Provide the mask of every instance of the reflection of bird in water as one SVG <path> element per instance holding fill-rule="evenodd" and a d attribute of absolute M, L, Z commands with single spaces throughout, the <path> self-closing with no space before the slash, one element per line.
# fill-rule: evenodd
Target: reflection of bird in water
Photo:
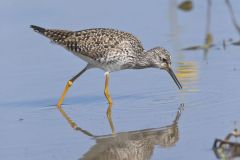
<path fill-rule="evenodd" d="M 96 160 L 94 159 L 103 160 L 113 160 L 111 159 L 118 160 L 122 159 L 131 160 L 145 160 L 150 158 L 154 150 L 155 145 L 158 145 L 162 147 L 169 147 L 174 145 L 178 141 L 179 137 L 179 133 L 177 123 L 173 123 L 172 125 L 161 128 L 153 129 L 149 129 L 136 131 L 119 133 L 113 136 L 99 137 L 96 138 L 96 144 L 83 156 L 82 160 Z"/>
<path fill-rule="evenodd" d="M 179 132 L 177 124 L 182 112 L 183 108 L 183 104 L 182 103 L 178 111 L 175 119 L 171 125 L 159 128 L 147 129 L 135 131 L 117 133 L 112 135 L 102 136 L 94 136 L 85 130 L 79 129 L 78 130 L 84 131 L 83 133 L 94 138 L 96 140 L 96 144 L 86 153 L 84 155 L 80 160 L 145 160 L 150 159 L 156 145 L 163 147 L 170 147 L 176 144 L 179 138 Z"/>
<path fill-rule="evenodd" d="M 60 107 L 68 90 L 76 79 L 87 70 L 91 68 L 99 68 L 105 71 L 106 77 L 105 84 L 105 88 L 104 92 L 109 104 L 113 104 L 108 90 L 109 72 L 117 71 L 125 69 L 140 69 L 152 67 L 153 68 L 158 68 L 166 70 L 172 77 L 180 90 L 182 87 L 180 83 L 171 68 L 171 59 L 169 54 L 167 50 L 163 48 L 158 47 L 145 51 L 140 41 L 130 33 L 124 32 L 118 30 L 101 28 L 83 30 L 81 31 L 71 31 L 51 29 L 45 29 L 37 26 L 31 25 L 34 30 L 50 39 L 54 42 L 62 46 L 77 56 L 84 60 L 88 63 L 86 67 L 80 72 L 71 79 L 67 83 L 64 91 L 57 105 L 59 107 Z"/>
<path fill-rule="evenodd" d="M 229 133 L 225 138 L 224 140 L 220 139 L 216 139 L 213 145 L 213 148 L 212 148 L 215 154 L 218 159 L 233 159 L 237 157 L 240 157 L 240 142 L 236 140 L 238 139 L 236 138 L 240 138 L 240 132 L 236 127 L 233 132 Z"/>

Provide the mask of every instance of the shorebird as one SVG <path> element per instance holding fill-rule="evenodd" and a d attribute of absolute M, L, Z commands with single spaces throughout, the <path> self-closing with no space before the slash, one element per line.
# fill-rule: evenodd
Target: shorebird
<path fill-rule="evenodd" d="M 87 62 L 87 66 L 68 81 L 62 94 L 57 104 L 57 107 L 61 107 L 61 105 L 69 89 L 72 85 L 74 81 L 86 71 L 92 68 L 97 68 L 101 69 L 105 71 L 105 86 L 104 93 L 109 105 L 112 105 L 112 100 L 109 93 L 109 73 L 126 69 L 132 69 L 157 68 L 165 70 L 169 73 L 175 82 L 179 89 L 182 89 L 182 86 L 171 68 L 171 58 L 168 51 L 161 47 L 156 47 L 149 50 L 145 51 L 140 41 L 134 36 L 130 33 L 125 32 L 114 29 L 102 28 L 97 28 L 89 29 L 78 31 L 72 31 L 57 29 L 47 29 L 33 25 L 29 26 L 35 31 L 43 35 L 48 38 L 55 43 L 60 45 L 78 57 Z"/>

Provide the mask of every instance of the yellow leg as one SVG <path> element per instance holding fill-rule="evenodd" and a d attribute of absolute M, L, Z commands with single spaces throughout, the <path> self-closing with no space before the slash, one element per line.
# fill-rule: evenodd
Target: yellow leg
<path fill-rule="evenodd" d="M 57 104 L 57 107 L 60 108 L 65 97 L 69 89 L 72 85 L 75 80 L 88 69 L 90 68 L 90 67 L 89 63 L 85 68 L 76 75 L 71 79 L 68 81 L 62 94 L 62 95 L 59 100 Z"/>
<path fill-rule="evenodd" d="M 67 121 L 73 129 L 77 129 L 78 127 L 76 123 L 72 120 L 62 108 L 63 107 L 59 107 L 58 109 L 63 116 Z"/>
<path fill-rule="evenodd" d="M 70 80 L 69 80 L 66 85 L 61 97 L 60 98 L 57 104 L 57 107 L 60 108 L 63 101 L 70 87 L 72 86 L 73 82 Z"/>
<path fill-rule="evenodd" d="M 115 130 L 114 125 L 112 119 L 111 109 L 112 105 L 109 104 L 107 111 L 107 116 L 109 123 L 110 126 L 112 131 L 112 134 L 115 134 Z"/>
<path fill-rule="evenodd" d="M 109 105 L 112 105 L 112 100 L 109 93 L 109 86 L 108 88 L 109 84 L 108 86 L 109 82 L 109 74 L 107 71 L 105 81 L 105 86 L 104 93 L 106 98 L 107 98 Z"/>
<path fill-rule="evenodd" d="M 109 104 L 108 108 L 107 109 L 107 116 L 111 115 L 112 104 Z"/>
<path fill-rule="evenodd" d="M 72 128 L 78 131 L 80 131 L 84 134 L 91 137 L 94 137 L 94 135 L 89 132 L 88 131 L 81 128 L 72 120 L 62 108 L 61 106 L 59 109 L 58 107 L 58 109 L 63 116 L 65 118 Z"/>

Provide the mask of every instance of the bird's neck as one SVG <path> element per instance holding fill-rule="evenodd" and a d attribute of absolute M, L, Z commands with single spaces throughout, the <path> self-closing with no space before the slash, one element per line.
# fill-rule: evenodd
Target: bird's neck
<path fill-rule="evenodd" d="M 147 52 L 145 52 L 141 54 L 138 56 L 138 60 L 137 60 L 135 68 L 138 69 L 149 68 L 153 67 L 152 58 L 153 58 L 152 53 L 151 54 L 148 50 Z"/>

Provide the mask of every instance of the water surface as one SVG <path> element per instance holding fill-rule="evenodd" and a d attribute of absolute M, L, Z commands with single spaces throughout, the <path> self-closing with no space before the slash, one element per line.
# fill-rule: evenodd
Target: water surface
<path fill-rule="evenodd" d="M 1 56 L 0 63 L 1 83 L 0 98 L 0 142 L 0 159 L 73 159 L 116 158 L 147 159 L 217 159 L 211 149 L 215 138 L 222 138 L 235 128 L 234 122 L 239 120 L 240 107 L 239 89 L 240 73 L 240 62 L 239 46 L 231 43 L 239 41 L 239 33 L 234 23 L 225 1 L 213 1 L 210 6 L 208 1 L 194 1 L 192 10 L 185 12 L 176 7 L 180 2 L 173 1 L 117 1 L 96 1 L 92 0 L 84 2 L 76 1 L 23 1 L 0 1 L 0 16 L 2 23 L 0 27 Z M 86 72 L 71 88 L 64 102 L 63 109 L 66 114 L 78 126 L 77 131 L 73 129 L 55 106 L 67 80 L 83 68 L 85 63 L 60 47 L 51 43 L 45 38 L 35 33 L 28 27 L 33 24 L 45 27 L 78 30 L 87 28 L 100 27 L 117 28 L 132 33 L 141 39 L 146 49 L 158 46 L 164 46 L 172 55 L 174 69 L 184 87 L 183 91 L 179 91 L 169 75 L 165 72 L 157 69 L 127 70 L 110 74 L 110 92 L 114 102 L 111 121 L 106 116 L 107 103 L 103 93 L 104 81 L 104 73 L 100 70 L 96 69 Z M 231 0 L 235 18 L 239 25 L 240 9 L 237 0 Z M 112 135 L 111 124 L 116 134 Z"/>

